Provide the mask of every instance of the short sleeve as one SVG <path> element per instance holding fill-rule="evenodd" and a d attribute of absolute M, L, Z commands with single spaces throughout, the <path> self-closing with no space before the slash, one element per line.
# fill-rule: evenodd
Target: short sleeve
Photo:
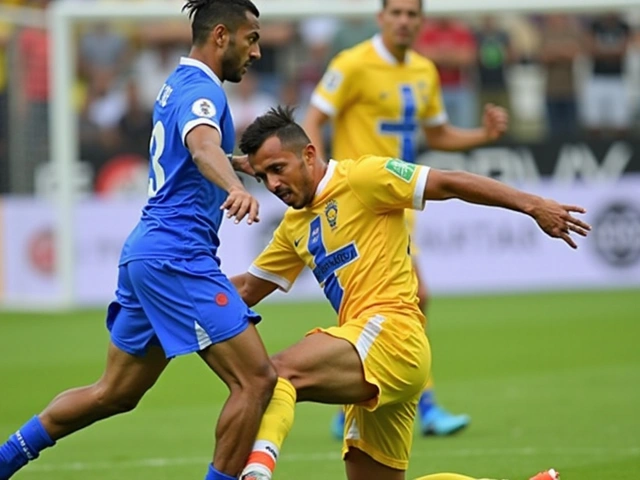
<path fill-rule="evenodd" d="M 222 134 L 220 125 L 223 113 L 227 107 L 227 102 L 225 94 L 220 87 L 208 85 L 197 86 L 187 94 L 181 96 L 177 111 L 177 118 L 178 126 L 183 144 L 186 146 L 186 137 L 189 132 L 197 126 L 202 125 L 208 125 L 216 129 Z"/>
<path fill-rule="evenodd" d="M 297 253 L 292 243 L 287 237 L 284 220 L 275 231 L 272 239 L 268 245 L 252 264 L 249 268 L 249 273 L 259 278 L 270 282 L 277 285 L 282 290 L 287 292 L 291 287 L 301 272 L 305 265 L 303 261 Z"/>
<path fill-rule="evenodd" d="M 408 163 L 396 158 L 367 156 L 362 158 L 353 164 L 348 174 L 349 183 L 355 195 L 366 206 L 375 212 L 380 213 L 396 210 L 410 209 L 419 210 L 425 209 L 424 194 L 430 167 Z"/>
<path fill-rule="evenodd" d="M 422 122 L 425 127 L 434 127 L 446 124 L 448 121 L 448 116 L 443 103 L 441 86 L 438 72 L 434 65 L 432 67 L 429 76 L 429 81 L 428 86 L 429 90 L 428 95 L 428 102 Z"/>
<path fill-rule="evenodd" d="M 355 95 L 357 95 L 356 82 L 354 82 L 355 72 L 354 64 L 350 57 L 340 53 L 330 64 L 318 85 L 312 95 L 311 104 L 327 115 L 333 117 L 354 99 Z"/>

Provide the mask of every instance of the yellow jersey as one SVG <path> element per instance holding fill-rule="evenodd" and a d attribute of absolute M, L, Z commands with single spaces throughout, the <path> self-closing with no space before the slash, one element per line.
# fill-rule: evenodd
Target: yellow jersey
<path fill-rule="evenodd" d="M 404 209 L 424 209 L 423 198 L 429 167 L 411 164 L 389 157 L 366 156 L 356 160 L 330 161 L 325 175 L 318 187 L 312 205 L 298 210 L 288 208 L 270 243 L 249 268 L 250 274 L 275 284 L 287 292 L 305 266 L 309 267 L 338 315 L 340 325 L 361 315 L 403 311 L 424 323 L 425 319 L 418 306 L 417 281 L 408 251 L 409 237 L 404 216 Z"/>
<path fill-rule="evenodd" d="M 419 134 L 422 126 L 437 126 L 447 122 L 447 116 L 443 105 L 439 78 L 436 67 L 431 61 L 412 51 L 407 52 L 405 62 L 399 63 L 386 48 L 380 36 L 376 36 L 340 53 L 331 62 L 323 78 L 312 95 L 311 104 L 334 119 L 332 157 L 337 158 L 358 158 L 363 155 L 372 154 L 399 158 L 415 164 Z"/>

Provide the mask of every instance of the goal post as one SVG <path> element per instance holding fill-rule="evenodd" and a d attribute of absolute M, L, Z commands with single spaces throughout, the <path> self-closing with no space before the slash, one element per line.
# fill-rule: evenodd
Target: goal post
<path fill-rule="evenodd" d="M 146 22 L 182 18 L 186 21 L 186 15 L 181 12 L 181 2 L 138 2 L 122 1 L 104 2 L 60 1 L 51 4 L 47 20 L 50 31 L 52 59 L 50 63 L 51 101 L 49 128 L 52 152 L 51 157 L 58 186 L 55 203 L 56 265 L 61 288 L 59 299 L 54 306 L 68 308 L 75 306 L 74 287 L 74 207 L 77 201 L 74 195 L 73 175 L 74 167 L 79 160 L 78 129 L 72 105 L 72 87 L 76 62 L 73 35 L 74 27 L 77 21 L 124 20 Z M 483 13 L 576 12 L 623 11 L 640 8 L 640 0 L 485 0 L 481 2 L 474 0 L 424 0 L 426 14 L 466 16 Z M 340 18 L 373 16 L 380 8 L 380 0 L 297 0 L 255 0 L 263 20 L 294 20 L 312 16 L 331 16 Z"/>

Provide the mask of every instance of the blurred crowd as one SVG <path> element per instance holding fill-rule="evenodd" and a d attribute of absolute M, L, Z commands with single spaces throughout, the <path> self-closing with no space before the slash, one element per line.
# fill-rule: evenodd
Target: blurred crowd
<path fill-rule="evenodd" d="M 479 123 L 484 103 L 492 103 L 507 107 L 512 117 L 511 139 L 534 141 L 556 137 L 570 138 L 585 135 L 627 136 L 638 127 L 640 100 L 636 91 L 640 50 L 632 16 L 612 13 L 600 16 L 550 15 L 525 16 L 517 15 L 463 19 L 429 18 L 416 40 L 415 49 L 435 62 L 440 73 L 445 105 L 452 124 L 466 128 Z M 88 188 L 107 191 L 119 166 L 145 164 L 151 127 L 150 117 L 157 92 L 181 55 L 189 53 L 190 29 L 185 19 L 175 22 L 141 24 L 100 22 L 79 24 L 76 33 L 77 76 L 73 96 L 78 119 L 81 159 L 85 161 Z M 50 37 L 44 28 L 18 26 L 0 19 L 0 192 L 28 193 L 47 188 L 49 147 L 47 127 L 50 95 L 49 81 Z M 293 22 L 264 22 L 261 34 L 262 57 L 239 84 L 227 86 L 230 105 L 239 134 L 259 114 L 278 102 L 297 105 L 301 117 L 312 91 L 333 55 L 377 33 L 375 18 L 348 21 L 322 17 Z M 3 4 L 21 4 L 43 10 L 51 0 L 3 0 Z M 145 182 L 146 169 L 138 181 Z"/>

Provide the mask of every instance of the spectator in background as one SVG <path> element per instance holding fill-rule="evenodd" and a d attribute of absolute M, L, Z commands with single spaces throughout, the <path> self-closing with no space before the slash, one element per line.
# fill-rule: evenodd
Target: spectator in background
<path fill-rule="evenodd" d="M 265 113 L 272 107 L 278 104 L 277 98 L 259 89 L 259 79 L 253 71 L 253 65 L 243 77 L 241 82 L 226 87 L 228 98 L 228 103 L 234 123 L 236 134 L 236 138 L 239 139 L 247 126 L 255 120 L 255 118 Z"/>
<path fill-rule="evenodd" d="M 24 117 L 25 127 L 28 137 L 24 144 L 24 153 L 21 164 L 22 168 L 12 174 L 12 190 L 16 193 L 30 193 L 34 191 L 36 168 L 49 161 L 49 139 L 48 130 L 49 108 L 49 34 L 44 28 L 26 27 L 18 33 L 18 61 L 19 77 L 23 86 L 19 100 Z M 32 0 L 28 5 L 33 7 L 46 9 L 50 0 Z"/>
<path fill-rule="evenodd" d="M 149 154 L 149 144 L 148 139 L 151 138 L 152 128 L 152 111 L 144 107 L 141 100 L 141 96 L 137 84 L 134 80 L 130 79 L 126 82 L 126 89 L 125 93 L 126 103 L 126 110 L 119 123 L 119 130 L 124 142 L 123 149 L 128 153 L 133 153 L 141 156 L 146 159 Z"/>
<path fill-rule="evenodd" d="M 373 18 L 368 17 L 364 18 L 356 18 L 339 20 L 338 26 L 330 46 L 329 53 L 329 58 L 333 58 L 340 52 L 364 41 L 372 37 L 379 32 L 379 27 L 377 21 Z"/>
<path fill-rule="evenodd" d="M 416 41 L 415 50 L 435 63 L 439 72 L 445 109 L 452 125 L 465 128 L 470 128 L 476 124 L 477 114 L 476 95 L 470 77 L 471 72 L 476 63 L 476 46 L 474 36 L 470 29 L 464 24 L 453 19 L 441 18 L 426 21 Z"/>
<path fill-rule="evenodd" d="M 97 69 L 105 71 L 109 71 L 111 75 L 118 77 L 125 73 L 130 58 L 129 45 L 128 39 L 113 30 L 108 23 L 103 23 L 92 24 L 92 26 L 87 32 L 83 34 L 80 40 L 80 53 L 79 58 L 81 70 L 84 77 L 90 76 L 92 70 Z"/>
<path fill-rule="evenodd" d="M 482 19 L 481 27 L 476 35 L 477 53 L 477 64 L 478 80 L 480 88 L 480 106 L 487 104 L 495 104 L 509 110 L 509 96 L 506 77 L 506 68 L 513 59 L 513 54 L 509 34 L 500 28 L 495 17 L 487 16 Z"/>
<path fill-rule="evenodd" d="M 96 173 L 108 158 L 119 152 L 122 145 L 122 138 L 118 127 L 127 109 L 127 96 L 118 83 L 116 83 L 110 70 L 93 69 L 89 74 L 87 92 L 84 105 L 80 114 L 79 130 L 81 147 L 81 157 L 90 163 Z"/>
<path fill-rule="evenodd" d="M 191 40 L 191 28 L 188 23 L 180 22 L 163 22 L 146 25 L 139 32 L 139 38 L 141 49 L 136 58 L 133 69 L 142 107 L 146 110 L 152 111 L 158 94 L 167 77 L 171 74 L 178 64 L 181 56 L 188 54 Z"/>
<path fill-rule="evenodd" d="M 547 125 L 549 136 L 560 136 L 575 135 L 577 131 L 577 107 L 576 80 L 574 76 L 574 61 L 581 52 L 582 34 L 575 18 L 562 14 L 555 14 L 544 17 L 541 29 L 541 46 L 539 54 L 540 61 L 546 68 L 546 91 Z"/>
<path fill-rule="evenodd" d="M 300 64 L 296 70 L 297 77 L 300 81 L 304 91 L 304 97 L 309 99 L 314 87 L 321 79 L 328 62 L 333 40 L 338 30 L 340 25 L 338 20 L 332 17 L 318 17 L 301 20 L 298 26 L 298 34 L 302 41 L 302 47 L 304 55 Z"/>
<path fill-rule="evenodd" d="M 594 20 L 591 24 L 588 37 L 588 50 L 593 60 L 593 69 L 591 78 L 587 82 L 584 101 L 584 110 L 586 126 L 592 134 L 600 134 L 604 133 L 621 135 L 627 132 L 630 126 L 632 115 L 630 100 L 625 81 L 625 62 L 631 36 L 630 27 L 619 15 L 609 14 Z"/>
<path fill-rule="evenodd" d="M 251 71 L 259 76 L 258 88 L 262 91 L 273 97 L 277 97 L 280 92 L 282 81 L 282 73 L 284 60 L 282 56 L 288 54 L 290 46 L 295 39 L 296 33 L 296 29 L 293 23 L 284 21 L 280 22 L 271 22 L 262 24 L 260 31 L 260 40 L 261 60 L 252 64 Z"/>

